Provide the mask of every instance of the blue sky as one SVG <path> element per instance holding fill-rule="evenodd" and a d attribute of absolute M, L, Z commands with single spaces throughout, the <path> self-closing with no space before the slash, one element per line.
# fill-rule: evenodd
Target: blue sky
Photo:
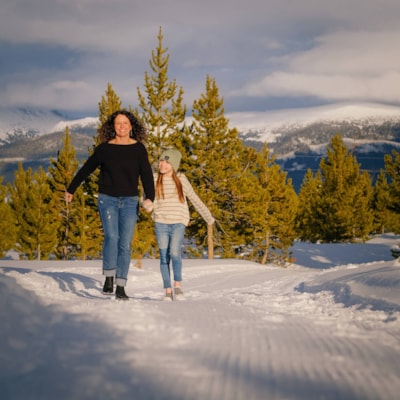
<path fill-rule="evenodd" d="M 163 28 L 164 42 L 170 56 L 168 77 L 184 88 L 184 100 L 188 107 L 204 92 L 206 75 L 215 78 L 227 112 L 283 109 L 341 102 L 373 102 L 400 105 L 400 54 L 398 50 L 400 39 L 400 3 L 396 0 L 196 0 L 7 0 L 0 7 L 0 107 L 34 107 L 58 109 L 73 114 L 97 114 L 97 105 L 110 82 L 125 106 L 137 106 L 137 87 L 143 89 L 144 73 L 150 71 L 149 62 L 152 50 L 156 49 L 159 26 Z"/>

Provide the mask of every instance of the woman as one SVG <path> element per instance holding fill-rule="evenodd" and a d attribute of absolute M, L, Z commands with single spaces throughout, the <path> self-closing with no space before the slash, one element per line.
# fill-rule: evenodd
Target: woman
<path fill-rule="evenodd" d="M 165 300 L 169 301 L 174 299 L 179 300 L 183 299 L 183 292 L 181 287 L 182 277 L 182 264 L 181 247 L 183 242 L 185 230 L 190 218 L 188 204 L 186 198 L 190 200 L 196 210 L 210 226 L 215 220 L 208 209 L 194 191 L 186 176 L 182 173 L 177 172 L 180 164 L 181 154 L 178 150 L 172 149 L 168 149 L 161 154 L 159 161 L 159 173 L 154 176 L 156 184 L 156 196 L 153 205 L 153 219 L 155 223 L 155 231 L 160 254 L 160 269 L 163 281 L 165 292 Z M 172 265 L 174 281 L 174 294 L 172 291 L 170 273 L 170 263 L 172 260 Z"/>
<path fill-rule="evenodd" d="M 103 250 L 103 275 L 106 276 L 102 294 L 114 294 L 114 277 L 116 286 L 116 299 L 126 300 L 130 299 L 125 292 L 131 257 L 131 243 L 137 219 L 139 202 L 138 195 L 139 177 L 142 182 L 146 197 L 143 206 L 147 208 L 151 207 L 155 195 L 153 175 L 147 152 L 143 142 L 146 136 L 146 130 L 133 114 L 123 109 L 112 114 L 99 129 L 98 134 L 100 143 L 86 162 L 76 174 L 65 193 L 65 201 L 70 202 L 77 188 L 96 168 L 100 166 L 98 206 L 104 233 Z"/>

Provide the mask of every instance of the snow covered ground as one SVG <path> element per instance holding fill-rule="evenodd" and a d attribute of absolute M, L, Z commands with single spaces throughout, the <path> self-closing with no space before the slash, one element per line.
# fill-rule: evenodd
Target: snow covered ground
<path fill-rule="evenodd" d="M 296 243 L 293 250 L 296 263 L 285 269 L 239 260 L 184 260 L 184 277 L 185 301 L 168 303 L 161 301 L 163 294 L 157 260 L 145 260 L 141 270 L 132 266 L 126 291 L 132 298 L 125 303 L 101 294 L 103 280 L 100 261 L 77 262 L 0 260 L 0 396 L 2 400 L 61 399 L 175 400 L 366 399 L 398 400 L 400 391 L 400 263 L 391 257 L 390 247 L 400 239 L 392 235 L 381 235 L 364 244 L 315 244 Z"/>

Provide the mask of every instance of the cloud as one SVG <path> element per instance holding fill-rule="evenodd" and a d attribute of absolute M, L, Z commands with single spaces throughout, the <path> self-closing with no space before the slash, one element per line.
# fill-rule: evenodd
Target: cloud
<path fill-rule="evenodd" d="M 337 32 L 333 34 L 325 35 L 315 39 L 316 44 L 310 49 L 293 54 L 281 70 L 268 73 L 263 77 L 244 86 L 241 90 L 237 90 L 234 95 L 261 96 L 314 96 L 321 99 L 338 101 L 349 100 L 379 101 L 386 102 L 400 102 L 400 95 L 397 89 L 400 83 L 400 55 L 394 49 L 400 38 L 400 30 L 376 32 L 356 31 Z"/>
<path fill-rule="evenodd" d="M 164 42 L 170 56 L 169 79 L 176 79 L 185 92 L 185 102 L 189 105 L 204 92 L 206 74 L 214 77 L 227 103 L 242 107 L 255 101 L 261 106 L 276 97 L 287 103 L 312 98 L 319 101 L 357 100 L 391 102 L 400 102 L 395 90 L 399 83 L 400 59 L 395 49 L 400 38 L 398 23 L 400 16 L 400 5 L 397 0 L 339 0 L 327 3 L 315 0 L 247 0 L 204 0 L 200 2 L 188 0 L 113 0 L 38 0 L 31 2 L 24 0 L 15 0 L 4 3 L 0 17 L 0 50 L 5 56 L 0 67 L 0 105 L 31 105 L 59 107 L 72 110 L 78 108 L 95 109 L 109 81 L 126 104 L 134 105 L 136 101 L 136 88 L 143 85 L 145 71 L 150 71 L 149 62 L 152 50 L 156 49 L 159 26 L 163 28 Z"/>

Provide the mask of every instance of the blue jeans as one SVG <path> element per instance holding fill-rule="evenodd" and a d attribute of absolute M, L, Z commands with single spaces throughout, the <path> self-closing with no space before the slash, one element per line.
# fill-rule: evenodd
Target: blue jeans
<path fill-rule="evenodd" d="M 170 263 L 172 260 L 172 265 L 174 281 L 178 282 L 182 281 L 182 258 L 181 249 L 183 242 L 186 225 L 180 223 L 176 224 L 169 224 L 159 223 L 155 222 L 155 231 L 160 254 L 160 269 L 163 281 L 164 288 L 171 288 L 170 267 Z"/>
<path fill-rule="evenodd" d="M 131 259 L 131 244 L 138 214 L 139 201 L 137 196 L 131 197 L 115 197 L 103 194 L 98 194 L 98 207 L 100 214 L 104 234 L 103 249 L 103 275 L 108 277 L 112 276 L 116 277 L 115 285 L 122 286 L 126 286 Z"/>

